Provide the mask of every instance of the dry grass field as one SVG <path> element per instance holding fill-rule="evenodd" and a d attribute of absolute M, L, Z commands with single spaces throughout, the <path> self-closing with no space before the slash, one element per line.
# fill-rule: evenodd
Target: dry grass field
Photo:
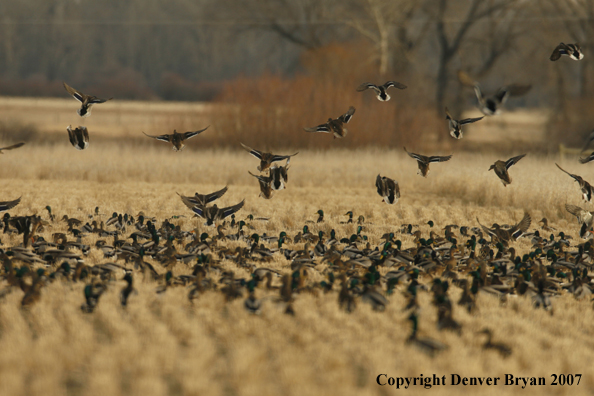
<path fill-rule="evenodd" d="M 258 286 L 255 295 L 263 301 L 260 315 L 249 314 L 244 308 L 244 297 L 227 303 L 221 291 L 206 291 L 190 303 L 188 286 L 171 287 L 164 293 L 155 293 L 160 282 L 146 281 L 135 271 L 135 293 L 123 309 L 118 298 L 125 285 L 122 273 L 109 283 L 93 314 L 81 312 L 85 283 L 62 280 L 47 283 L 41 290 L 41 300 L 28 308 L 21 308 L 23 293 L 17 286 L 0 299 L 0 395 L 389 395 L 399 390 L 375 384 L 378 374 L 399 377 L 446 375 L 448 383 L 452 372 L 468 377 L 543 376 L 550 385 L 552 374 L 583 374 L 580 385 L 568 386 L 438 386 L 426 392 L 435 395 L 461 393 L 484 394 L 591 394 L 594 390 L 594 312 L 589 298 L 578 301 L 567 291 L 553 299 L 554 315 L 533 307 L 530 297 L 509 297 L 505 306 L 489 294 L 480 294 L 474 314 L 454 305 L 454 317 L 463 326 L 462 335 L 438 330 L 430 293 L 419 292 L 420 316 L 419 333 L 447 344 L 449 348 L 432 358 L 405 342 L 411 327 L 404 310 L 406 285 L 397 286 L 384 312 L 375 312 L 361 300 L 353 313 L 338 309 L 338 280 L 330 293 L 301 293 L 294 298 L 294 316 L 284 314 L 285 304 L 277 301 L 278 292 Z M 413 236 L 398 233 L 402 224 L 414 223 L 427 239 L 431 229 L 442 235 L 445 224 L 477 226 L 477 216 L 483 224 L 516 223 L 526 210 L 532 217 L 531 231 L 541 228 L 537 221 L 546 216 L 552 227 L 573 235 L 571 251 L 580 243 L 578 223 L 564 209 L 565 203 L 582 204 L 578 185 L 554 166 L 555 159 L 529 155 L 509 170 L 514 182 L 505 188 L 488 168 L 495 160 L 522 154 L 511 151 L 508 157 L 451 152 L 422 154 L 455 154 L 450 162 L 433 164 L 427 179 L 416 174 L 417 164 L 401 150 L 318 151 L 304 150 L 292 159 L 287 190 L 280 191 L 269 201 L 258 197 L 258 183 L 246 171 L 256 172 L 257 160 L 242 150 L 201 150 L 201 135 L 191 140 L 182 153 L 171 152 L 170 145 L 156 141 L 138 145 L 92 140 L 89 149 L 79 152 L 69 145 L 65 131 L 63 141 L 44 145 L 30 144 L 0 156 L 1 201 L 22 197 L 22 203 L 8 212 L 13 216 L 37 214 L 49 221 L 45 206 L 49 204 L 59 220 L 64 214 L 87 221 L 97 205 L 105 222 L 112 212 L 136 214 L 140 211 L 161 221 L 168 219 L 183 230 L 217 233 L 183 205 L 177 194 L 207 193 L 229 185 L 218 206 L 232 205 L 245 198 L 245 206 L 237 215 L 238 221 L 252 214 L 270 221 L 250 221 L 250 233 L 277 235 L 282 231 L 294 237 L 307 223 L 313 233 L 335 229 L 340 238 L 356 233 L 356 224 L 345 224 L 348 210 L 365 217 L 363 232 L 373 248 L 381 244 L 381 235 L 392 230 L 405 248 L 415 247 Z M 385 205 L 375 191 L 374 179 L 379 172 L 400 182 L 402 198 L 396 205 Z M 481 349 L 485 338 L 477 332 L 488 326 L 496 339 L 510 344 L 513 355 L 504 359 L 497 352 Z M 82 241 L 92 247 L 84 261 L 89 267 L 109 261 L 95 245 L 100 236 L 89 233 Z M 247 262 L 291 274 L 290 262 L 277 252 L 270 262 Z M 318 257 L 307 281 L 313 284 L 325 280 L 329 265 Z M 592 181 L 594 174 L 590 166 L 567 160 L 559 165 Z M 219 265 L 239 278 L 249 278 L 251 271 L 223 258 Z M 48 241 L 55 232 L 66 232 L 66 223 L 55 220 L 38 233 Z M 7 250 L 22 243 L 22 236 L 2 234 L 0 248 Z M 520 255 L 532 249 L 529 238 L 512 243 Z M 175 276 L 192 273 L 192 265 L 179 263 L 172 269 Z M 247 242 L 219 241 L 217 247 L 247 247 Z M 150 257 L 144 257 L 162 275 L 168 270 Z M 325 210 L 325 222 L 315 223 L 317 209 Z M 450 299 L 457 301 L 462 290 L 451 286 Z M 418 386 L 401 392 L 418 395 L 422 388 Z M 222 274 L 213 270 L 209 275 L 216 283 Z M 303 249 L 303 243 L 288 243 L 290 249 Z M 0 291 L 8 287 L 5 280 L 0 280 Z M 430 284 L 430 277 L 423 277 L 421 283 Z M 228 225 L 224 233 L 237 232 Z M 134 265 L 117 260 L 131 270 Z M 391 269 L 380 267 L 382 275 Z"/>

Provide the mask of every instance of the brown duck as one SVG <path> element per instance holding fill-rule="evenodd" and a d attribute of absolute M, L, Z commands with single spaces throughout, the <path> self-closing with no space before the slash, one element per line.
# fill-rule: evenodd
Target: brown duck
<path fill-rule="evenodd" d="M 515 164 L 527 154 L 523 154 L 518 156 L 511 158 L 504 162 L 500 160 L 496 161 L 493 165 L 490 166 L 489 171 L 493 169 L 495 173 L 499 178 L 505 187 L 512 182 L 511 178 L 508 173 L 508 169 Z"/>

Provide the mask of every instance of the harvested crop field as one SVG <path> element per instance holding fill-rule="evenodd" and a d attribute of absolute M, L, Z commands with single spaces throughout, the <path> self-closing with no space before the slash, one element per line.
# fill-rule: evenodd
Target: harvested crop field
<path fill-rule="evenodd" d="M 533 307 L 538 294 L 536 284 L 520 297 L 513 286 L 513 274 L 504 299 L 480 289 L 472 312 L 457 303 L 463 291 L 451 279 L 447 295 L 452 304 L 452 318 L 461 325 L 461 333 L 437 329 L 438 304 L 433 304 L 434 292 L 426 291 L 446 268 L 444 264 L 418 274 L 418 310 L 404 310 L 410 300 L 410 278 L 390 284 L 388 273 L 401 270 L 410 273 L 422 263 L 377 263 L 373 265 L 349 262 L 346 239 L 357 233 L 357 217 L 364 216 L 360 238 L 351 247 L 385 250 L 382 235 L 393 231 L 403 250 L 419 247 L 414 236 L 401 232 L 402 225 L 410 224 L 427 240 L 433 230 L 442 238 L 446 224 L 474 227 L 484 224 L 516 224 L 526 211 L 533 218 L 528 232 L 539 231 L 548 238 L 537 221 L 546 216 L 556 236 L 561 230 L 572 236 L 566 251 L 577 252 L 579 224 L 564 208 L 565 202 L 584 207 L 577 184 L 553 165 L 559 159 L 528 156 L 509 170 L 514 182 L 505 188 L 488 168 L 498 157 L 455 153 L 449 162 L 432 164 L 427 179 L 416 174 L 417 163 L 402 150 L 303 151 L 291 159 L 287 190 L 277 191 L 270 201 L 258 197 L 258 183 L 248 172 L 256 173 L 257 160 L 242 150 L 200 150 L 200 137 L 190 140 L 182 153 L 175 153 L 162 141 L 137 145 L 97 142 L 84 151 L 75 151 L 64 138 L 63 144 L 30 145 L 6 153 L 1 157 L 2 201 L 23 197 L 20 204 L 7 212 L 13 217 L 39 215 L 47 224 L 35 235 L 51 243 L 53 233 L 65 233 L 69 242 L 77 240 L 60 219 L 65 215 L 87 222 L 107 222 L 113 212 L 154 218 L 158 230 L 167 219 L 183 233 L 171 243 L 177 254 L 187 253 L 187 245 L 198 235 L 208 233 L 203 285 L 198 292 L 192 275 L 200 258 L 169 262 L 151 246 L 143 258 L 156 273 L 136 264 L 137 258 L 106 257 L 96 241 L 114 244 L 114 237 L 88 231 L 80 238 L 88 252 L 69 247 L 88 267 L 88 276 L 78 280 L 76 258 L 67 257 L 30 264 L 12 255 L 13 271 L 31 268 L 22 278 L 23 289 L 33 282 L 42 283 L 33 303 L 21 306 L 25 294 L 17 284 L 10 286 L 10 274 L 5 262 L 0 290 L 0 394 L 143 395 L 389 394 L 398 390 L 375 382 L 380 373 L 391 377 L 446 376 L 447 385 L 432 388 L 436 395 L 471 391 L 475 394 L 527 393 L 584 394 L 594 391 L 592 327 L 593 311 L 589 295 L 578 300 L 567 286 L 571 278 L 557 278 L 546 292 L 552 303 L 551 311 Z M 193 215 L 176 194 L 210 193 L 228 185 L 228 192 L 216 203 L 223 208 L 245 199 L 245 205 L 234 217 L 247 223 L 239 240 L 217 239 L 217 230 Z M 265 235 L 278 237 L 283 230 L 292 240 L 307 225 L 314 236 L 323 230 L 325 247 L 334 228 L 340 262 L 315 255 L 311 264 L 287 259 L 283 250 L 303 250 L 306 242 L 285 241 L 279 252 L 276 240 L 266 242 Z M 259 267 L 272 270 L 271 289 L 259 282 L 253 292 L 261 304 L 258 315 L 243 307 L 249 291 L 238 280 L 249 281 Z M 394 206 L 383 203 L 373 184 L 378 173 L 398 180 L 402 198 Z M 418 338 L 431 337 L 448 347 L 432 355 L 407 339 L 411 333 L 410 314 L 418 316 Z M 112 261 L 132 272 L 135 290 L 123 308 L 119 298 L 125 286 L 124 270 L 91 270 Z M 476 244 L 477 260 L 466 269 L 464 263 L 471 249 L 459 254 L 458 276 L 472 282 L 471 271 L 486 265 L 491 274 L 490 258 L 478 259 L 480 244 Z M 365 274 L 381 274 L 371 287 L 388 301 L 377 312 L 365 297 Z M 451 373 L 466 377 L 502 377 L 497 386 L 451 385 Z M 505 375 L 545 378 L 548 387 L 504 385 Z M 86 285 L 105 288 L 92 312 L 83 312 Z M 350 313 L 339 305 L 342 272 L 349 278 L 348 296 L 357 304 Z M 512 350 L 507 358 L 496 350 L 484 349 L 486 327 L 492 330 L 494 342 L 505 342 Z M 582 374 L 580 385 L 551 386 L 552 374 Z M 1 250 L 18 252 L 24 235 L 1 234 Z M 531 236 L 510 243 L 520 256 L 535 250 Z M 446 262 L 452 243 L 436 244 L 429 246 L 438 262 Z M 559 165 L 588 179 L 587 167 L 568 159 Z M 283 275 L 295 280 L 292 294 L 282 296 Z M 132 247 L 133 223 L 117 236 Z M 227 217 L 223 235 L 239 234 Z M 270 254 L 252 247 L 254 233 Z M 539 271 L 537 259 L 525 264 L 534 275 Z M 460 247 L 470 238 L 453 229 Z M 166 228 L 160 230 L 160 247 L 166 248 Z M 316 223 L 318 209 L 324 210 L 324 222 Z M 583 268 L 591 266 L 591 256 L 584 255 Z M 45 206 L 49 205 L 57 220 L 51 221 Z M 545 251 L 539 262 L 550 267 Z M 348 224 L 347 212 L 352 210 L 354 223 Z M 336 280 L 328 292 L 331 272 Z M 28 250 L 44 245 L 39 239 Z M 422 386 L 406 390 L 417 394 Z M 64 270 L 64 261 L 69 262 L 71 271 Z M 295 315 L 284 313 L 290 305 Z M 315 237 L 307 247 L 316 247 Z"/>

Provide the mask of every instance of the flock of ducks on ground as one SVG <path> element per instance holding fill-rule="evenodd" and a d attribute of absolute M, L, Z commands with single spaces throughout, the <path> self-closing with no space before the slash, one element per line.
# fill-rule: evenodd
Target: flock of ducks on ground
<path fill-rule="evenodd" d="M 82 312 L 93 313 L 102 294 L 118 286 L 118 279 L 127 284 L 119 291 L 123 308 L 135 293 L 134 280 L 157 283 L 156 293 L 164 293 L 171 288 L 186 287 L 190 302 L 207 293 L 221 293 L 227 302 L 243 297 L 245 310 L 256 314 L 265 308 L 263 301 L 268 299 L 280 306 L 286 314 L 295 315 L 294 302 L 301 294 L 334 295 L 341 310 L 352 313 L 360 303 L 369 304 L 375 311 L 384 311 L 395 293 L 402 293 L 407 301 L 402 308 L 413 327 L 406 341 L 432 356 L 446 347 L 444 343 L 419 335 L 419 293 L 430 293 L 435 308 L 437 328 L 461 334 L 465 329 L 453 316 L 456 304 L 470 313 L 479 312 L 481 295 L 496 296 L 502 305 L 520 297 L 531 299 L 534 306 L 552 312 L 552 299 L 562 293 L 570 293 L 579 300 L 592 295 L 590 269 L 594 259 L 594 248 L 591 239 L 572 248 L 569 235 L 554 230 L 543 217 L 541 229 L 529 231 L 532 219 L 528 213 L 514 226 L 494 224 L 489 228 L 477 221 L 480 227 L 447 225 L 439 231 L 432 220 L 427 222 L 428 232 L 421 230 L 426 225 L 406 224 L 383 235 L 380 241 L 372 241 L 364 231 L 372 226 L 360 215 L 355 234 L 339 236 L 335 230 L 311 232 L 307 224 L 292 238 L 284 230 L 277 236 L 256 233 L 253 222 L 268 220 L 248 215 L 244 220 L 236 221 L 236 213 L 244 206 L 244 201 L 228 207 L 207 206 L 227 193 L 225 188 L 209 194 L 179 195 L 183 203 L 209 225 L 218 225 L 213 233 L 185 230 L 171 221 L 179 216 L 159 221 L 141 212 L 137 215 L 114 213 L 105 222 L 97 207 L 85 220 L 64 216 L 59 221 L 47 205 L 47 216 L 11 216 L 7 211 L 20 204 L 20 198 L 0 203 L 0 211 L 4 212 L 2 240 L 11 239 L 13 234 L 23 235 L 22 243 L 15 246 L 0 245 L 1 278 L 0 299 L 17 288 L 23 291 L 22 306 L 29 307 L 41 299 L 43 288 L 50 282 L 85 282 Z M 242 147 L 260 161 L 257 178 L 263 198 L 272 198 L 272 191 L 285 189 L 290 159 L 297 154 L 278 155 L 253 149 L 241 143 Z M 522 91 L 521 87 L 503 88 L 493 97 L 485 98 L 477 83 L 473 83 L 480 108 L 486 116 L 496 114 L 509 95 Z M 351 106 L 346 113 L 314 128 L 304 128 L 308 132 L 332 133 L 338 139 L 347 135 L 346 127 L 356 110 Z M 377 192 L 387 204 L 395 204 L 400 196 L 398 182 L 379 174 L 376 179 Z M 110 100 L 84 94 L 64 83 L 65 89 L 82 104 L 77 112 L 82 118 L 90 115 L 92 105 Z M 576 216 L 582 227 L 582 237 L 592 235 L 594 213 L 568 204 L 566 209 Z M 207 129 L 149 137 L 171 143 L 175 151 L 183 150 L 184 141 Z M 497 161 L 490 167 L 506 186 L 512 182 L 507 170 L 527 154 L 523 154 L 504 161 Z M 356 90 L 374 89 L 379 101 L 389 101 L 388 88 L 406 89 L 405 84 L 389 81 L 381 86 L 365 82 Z M 427 177 L 430 162 L 447 162 L 452 156 L 427 156 L 410 152 L 404 148 L 408 155 L 417 160 L 420 175 Z M 88 129 L 68 126 L 67 130 L 73 146 L 81 150 L 88 147 Z M 479 121 L 484 117 L 455 120 L 445 108 L 451 137 L 462 139 L 461 126 Z M 479 334 L 487 336 L 483 348 L 497 350 L 504 358 L 512 354 L 512 347 L 492 340 L 492 330 L 484 329 Z M 565 54 L 575 60 L 584 58 L 577 44 L 560 44 L 551 55 L 552 61 Z M 510 245 L 519 238 L 528 239 L 533 247 L 521 258 Z M 585 200 L 591 201 L 592 186 L 578 176 L 559 168 L 579 183 Z M 85 257 L 95 249 L 101 251 L 106 262 L 95 265 L 85 265 Z M 286 261 L 287 273 L 264 266 L 272 260 Z M 249 275 L 241 278 L 221 265 L 224 260 Z M 178 265 L 191 269 L 191 275 L 173 275 L 172 269 Z M 455 303 L 450 295 L 451 285 L 461 289 L 461 296 Z M 323 229 L 324 213 L 320 208 L 316 223 Z M 412 246 L 403 247 L 402 236 L 412 239 Z M 343 224 L 355 223 L 350 210 Z M 11 150 L 24 145 L 20 143 L 0 150 Z M 286 160 L 284 167 L 275 163 Z"/>

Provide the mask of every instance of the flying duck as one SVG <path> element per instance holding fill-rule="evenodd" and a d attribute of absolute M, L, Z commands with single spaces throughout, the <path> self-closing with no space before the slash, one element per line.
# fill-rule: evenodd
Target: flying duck
<path fill-rule="evenodd" d="M 587 202 L 591 202 L 593 191 L 593 189 L 591 185 L 581 177 L 577 175 L 573 174 L 570 173 L 561 168 L 558 164 L 555 165 L 562 171 L 567 174 L 575 180 L 579 185 L 582 192 L 583 199 Z"/>
<path fill-rule="evenodd" d="M 347 112 L 336 119 L 329 118 L 327 123 L 319 125 L 316 127 L 308 128 L 304 128 L 305 131 L 310 132 L 333 133 L 335 139 L 338 138 L 342 138 L 347 135 L 348 131 L 343 125 L 350 121 L 352 117 L 355 112 L 355 108 L 351 106 Z"/>
<path fill-rule="evenodd" d="M 241 202 L 235 205 L 229 207 L 223 208 L 218 208 L 216 204 L 211 207 L 204 207 L 196 206 L 192 208 L 192 211 L 198 215 L 206 220 L 206 225 L 213 225 L 217 221 L 222 220 L 227 217 L 230 216 L 238 211 L 242 208 L 244 204 L 244 199 Z"/>
<path fill-rule="evenodd" d="M 519 96 L 525 94 L 531 89 L 531 85 L 524 85 L 514 84 L 500 88 L 494 96 L 490 97 L 485 97 L 482 92 L 480 85 L 477 83 L 474 84 L 474 89 L 478 102 L 479 108 L 483 114 L 489 116 L 501 114 L 500 113 L 501 108 L 510 96 Z"/>
<path fill-rule="evenodd" d="M 393 81 L 389 81 L 384 84 L 377 86 L 377 85 L 367 82 L 361 84 L 356 90 L 360 92 L 368 89 L 372 89 L 374 90 L 379 101 L 386 101 L 390 100 L 390 96 L 387 93 L 387 88 L 394 87 L 402 90 L 407 88 L 407 86 L 401 83 Z"/>
<path fill-rule="evenodd" d="M 451 159 L 452 155 L 446 156 L 424 156 L 419 154 L 413 153 L 408 152 L 404 146 L 404 150 L 405 150 L 409 156 L 417 160 L 418 164 L 418 174 L 424 177 L 426 177 L 429 171 L 429 166 L 431 162 L 443 162 L 447 161 Z"/>
<path fill-rule="evenodd" d="M 22 142 L 9 146 L 1 148 L 0 149 L 0 154 L 4 154 L 3 151 L 4 150 L 10 150 L 15 149 L 21 147 L 26 143 L 23 142 Z"/>
<path fill-rule="evenodd" d="M 208 194 L 201 194 L 197 193 L 192 197 L 184 196 L 178 193 L 184 204 L 191 209 L 197 205 L 204 207 L 208 204 L 223 196 L 227 191 L 227 185 L 224 188 L 218 191 Z"/>
<path fill-rule="evenodd" d="M 387 177 L 383 177 L 378 174 L 375 185 L 378 193 L 383 199 L 387 204 L 393 204 L 397 202 L 400 197 L 400 191 L 399 187 L 398 182 L 392 179 Z"/>
<path fill-rule="evenodd" d="M 445 109 L 446 114 L 446 118 L 448 121 L 449 127 L 449 131 L 451 136 L 456 139 L 460 139 L 463 137 L 463 133 L 461 129 L 461 126 L 466 124 L 473 123 L 480 120 L 484 118 L 484 117 L 461 119 L 463 120 L 456 120 L 452 118 L 449 112 L 447 106 Z"/>
<path fill-rule="evenodd" d="M 174 129 L 174 134 L 167 134 L 156 136 L 149 135 L 143 132 L 146 136 L 162 141 L 166 142 L 170 142 L 173 146 L 173 151 L 180 151 L 185 147 L 184 141 L 195 136 L 208 129 L 208 125 L 206 128 L 196 131 L 191 131 L 183 133 L 179 133 Z"/>
<path fill-rule="evenodd" d="M 269 168 L 273 162 L 280 161 L 285 159 L 289 160 L 293 156 L 297 155 L 300 152 L 297 152 L 291 155 L 277 155 L 270 153 L 268 153 L 253 149 L 247 146 L 242 143 L 240 143 L 245 150 L 255 157 L 260 160 L 260 165 L 256 168 L 261 172 L 262 172 Z"/>
<path fill-rule="evenodd" d="M 20 203 L 21 197 L 18 198 L 12 201 L 8 201 L 0 202 L 0 212 L 8 210 L 16 206 Z"/>
<path fill-rule="evenodd" d="M 508 169 L 515 164 L 527 154 L 523 154 L 518 156 L 511 158 L 504 162 L 500 160 L 496 161 L 493 165 L 490 166 L 489 171 L 494 169 L 495 174 L 499 177 L 502 182 L 504 187 L 511 183 L 511 178 L 508 173 Z"/>
<path fill-rule="evenodd" d="M 82 117 L 86 117 L 90 116 L 91 112 L 91 106 L 94 104 L 103 103 L 107 101 L 114 99 L 112 98 L 106 99 L 102 99 L 95 96 L 84 94 L 77 90 L 71 87 L 63 81 L 63 84 L 68 93 L 81 103 L 81 108 L 77 110 L 77 114 Z"/>
<path fill-rule="evenodd" d="M 261 191 L 259 195 L 259 196 L 266 199 L 271 199 L 273 194 L 272 190 L 271 185 L 272 180 L 270 176 L 261 176 L 255 175 L 249 171 L 248 172 L 249 174 L 257 178 L 259 182 L 260 190 Z"/>
<path fill-rule="evenodd" d="M 80 126 L 74 129 L 74 131 L 70 125 L 65 129 L 67 129 L 70 141 L 73 146 L 78 150 L 83 150 L 87 148 L 89 144 L 89 138 L 88 129 L 84 126 Z"/>
<path fill-rule="evenodd" d="M 584 55 L 581 50 L 579 43 L 572 44 L 568 44 L 560 43 L 554 50 L 550 57 L 550 61 L 556 61 L 560 59 L 561 55 L 565 55 L 572 59 L 577 61 L 583 59 Z"/>

